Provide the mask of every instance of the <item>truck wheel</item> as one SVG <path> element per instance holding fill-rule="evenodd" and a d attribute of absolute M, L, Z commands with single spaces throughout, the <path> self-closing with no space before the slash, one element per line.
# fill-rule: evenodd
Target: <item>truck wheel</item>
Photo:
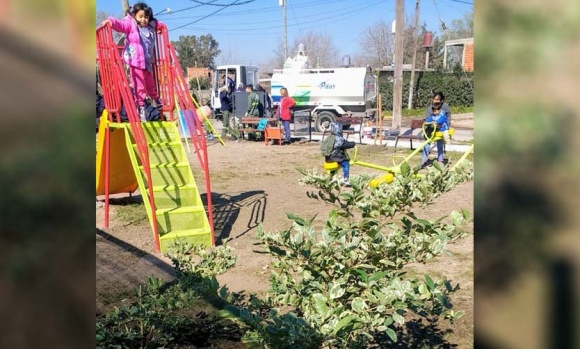
<path fill-rule="evenodd" d="M 333 113 L 324 111 L 326 112 L 322 112 L 317 115 L 316 120 L 315 127 L 317 132 L 322 132 L 326 129 L 330 127 L 330 123 L 335 122 L 336 120 L 334 115 Z"/>

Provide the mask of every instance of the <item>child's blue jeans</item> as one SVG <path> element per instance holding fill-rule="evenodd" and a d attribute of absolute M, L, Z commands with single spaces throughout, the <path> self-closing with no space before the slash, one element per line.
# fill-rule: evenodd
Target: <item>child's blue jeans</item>
<path fill-rule="evenodd" d="M 340 164 L 343 170 L 343 177 L 346 179 L 350 178 L 349 177 L 349 160 L 344 160 L 340 162 Z"/>
<path fill-rule="evenodd" d="M 347 159 L 337 163 L 342 167 L 343 173 L 343 177 L 346 179 L 350 178 L 349 177 L 349 172 L 350 160 Z M 333 176 L 336 175 L 336 171 L 332 171 L 331 173 Z"/>
<path fill-rule="evenodd" d="M 444 158 L 444 140 L 438 140 L 437 142 L 436 140 L 437 152 L 438 154 L 437 159 L 439 162 L 443 162 Z M 433 147 L 433 143 L 429 143 L 423 148 L 422 153 L 422 162 L 423 164 L 427 162 L 429 153 Z"/>
<path fill-rule="evenodd" d="M 286 142 L 290 142 L 291 140 L 290 125 L 290 121 L 284 120 L 282 120 L 282 123 L 284 131 L 284 137 Z"/>

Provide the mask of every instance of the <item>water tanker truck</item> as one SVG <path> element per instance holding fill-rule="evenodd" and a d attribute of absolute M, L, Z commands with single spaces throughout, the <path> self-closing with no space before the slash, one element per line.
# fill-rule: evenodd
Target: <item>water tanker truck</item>
<path fill-rule="evenodd" d="M 279 90 L 283 87 L 287 88 L 289 95 L 297 102 L 294 111 L 309 110 L 315 122 L 315 127 L 318 132 L 324 131 L 330 123 L 343 116 L 354 116 L 373 117 L 376 110 L 372 108 L 377 94 L 376 78 L 373 74 L 371 67 L 350 67 L 350 63 L 343 60 L 343 66 L 336 68 L 323 68 L 313 69 L 309 68 L 308 59 L 301 45 L 296 56 L 287 60 L 283 69 L 275 69 L 271 78 L 271 96 L 274 108 L 278 107 L 281 98 Z M 212 95 L 212 105 L 214 109 L 219 109 L 218 89 L 220 77 L 229 73 L 236 83 L 252 83 L 256 86 L 258 73 L 256 67 L 236 66 L 228 66 L 218 67 L 214 75 L 214 87 Z"/>
<path fill-rule="evenodd" d="M 301 46 L 296 57 L 288 59 L 284 66 L 284 69 L 274 70 L 271 80 L 271 95 L 274 107 L 280 103 L 280 89 L 283 87 L 287 88 L 289 94 L 296 102 L 295 110 L 310 110 L 315 122 L 316 131 L 321 132 L 332 122 L 344 115 L 373 117 L 375 110 L 371 108 L 376 96 L 376 79 L 370 67 L 349 67 L 349 62 L 343 62 L 343 67 L 333 68 L 309 69 L 307 57 Z"/>

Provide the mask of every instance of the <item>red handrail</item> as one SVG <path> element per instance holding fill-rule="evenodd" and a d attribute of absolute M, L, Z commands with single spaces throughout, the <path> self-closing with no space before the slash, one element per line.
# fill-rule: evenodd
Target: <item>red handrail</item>
<path fill-rule="evenodd" d="M 175 107 L 174 92 L 173 82 L 175 77 L 171 68 L 170 55 L 171 45 L 169 40 L 167 27 L 160 22 L 157 27 L 156 44 L 156 54 L 155 67 L 154 71 L 156 76 L 156 80 L 158 84 L 158 91 L 163 102 L 163 111 L 169 113 L 169 120 L 173 121 L 173 111 Z"/>
<path fill-rule="evenodd" d="M 125 108 L 137 148 L 137 152 L 145 173 L 147 181 L 149 201 L 152 214 L 152 224 L 155 241 L 155 246 L 156 252 L 160 252 L 160 247 L 155 205 L 153 193 L 153 189 L 147 143 L 136 108 L 135 102 L 128 83 L 123 64 L 116 45 L 113 41 L 112 34 L 112 29 L 110 23 L 97 28 L 97 51 L 99 68 L 105 106 L 108 112 L 116 114 L 118 123 L 120 120 L 121 100 Z M 109 201 L 109 178 L 110 130 L 107 126 L 105 141 L 105 227 L 108 227 L 108 221 L 109 211 L 108 207 Z M 110 116 L 109 121 L 113 121 L 113 116 Z"/>

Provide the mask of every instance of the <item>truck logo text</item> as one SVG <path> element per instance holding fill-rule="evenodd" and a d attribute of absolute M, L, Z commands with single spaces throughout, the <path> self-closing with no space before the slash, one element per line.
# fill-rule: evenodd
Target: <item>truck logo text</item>
<path fill-rule="evenodd" d="M 328 82 L 324 81 L 320 83 L 318 87 L 320 88 L 318 89 L 335 89 L 335 85 L 333 84 L 329 84 Z"/>

